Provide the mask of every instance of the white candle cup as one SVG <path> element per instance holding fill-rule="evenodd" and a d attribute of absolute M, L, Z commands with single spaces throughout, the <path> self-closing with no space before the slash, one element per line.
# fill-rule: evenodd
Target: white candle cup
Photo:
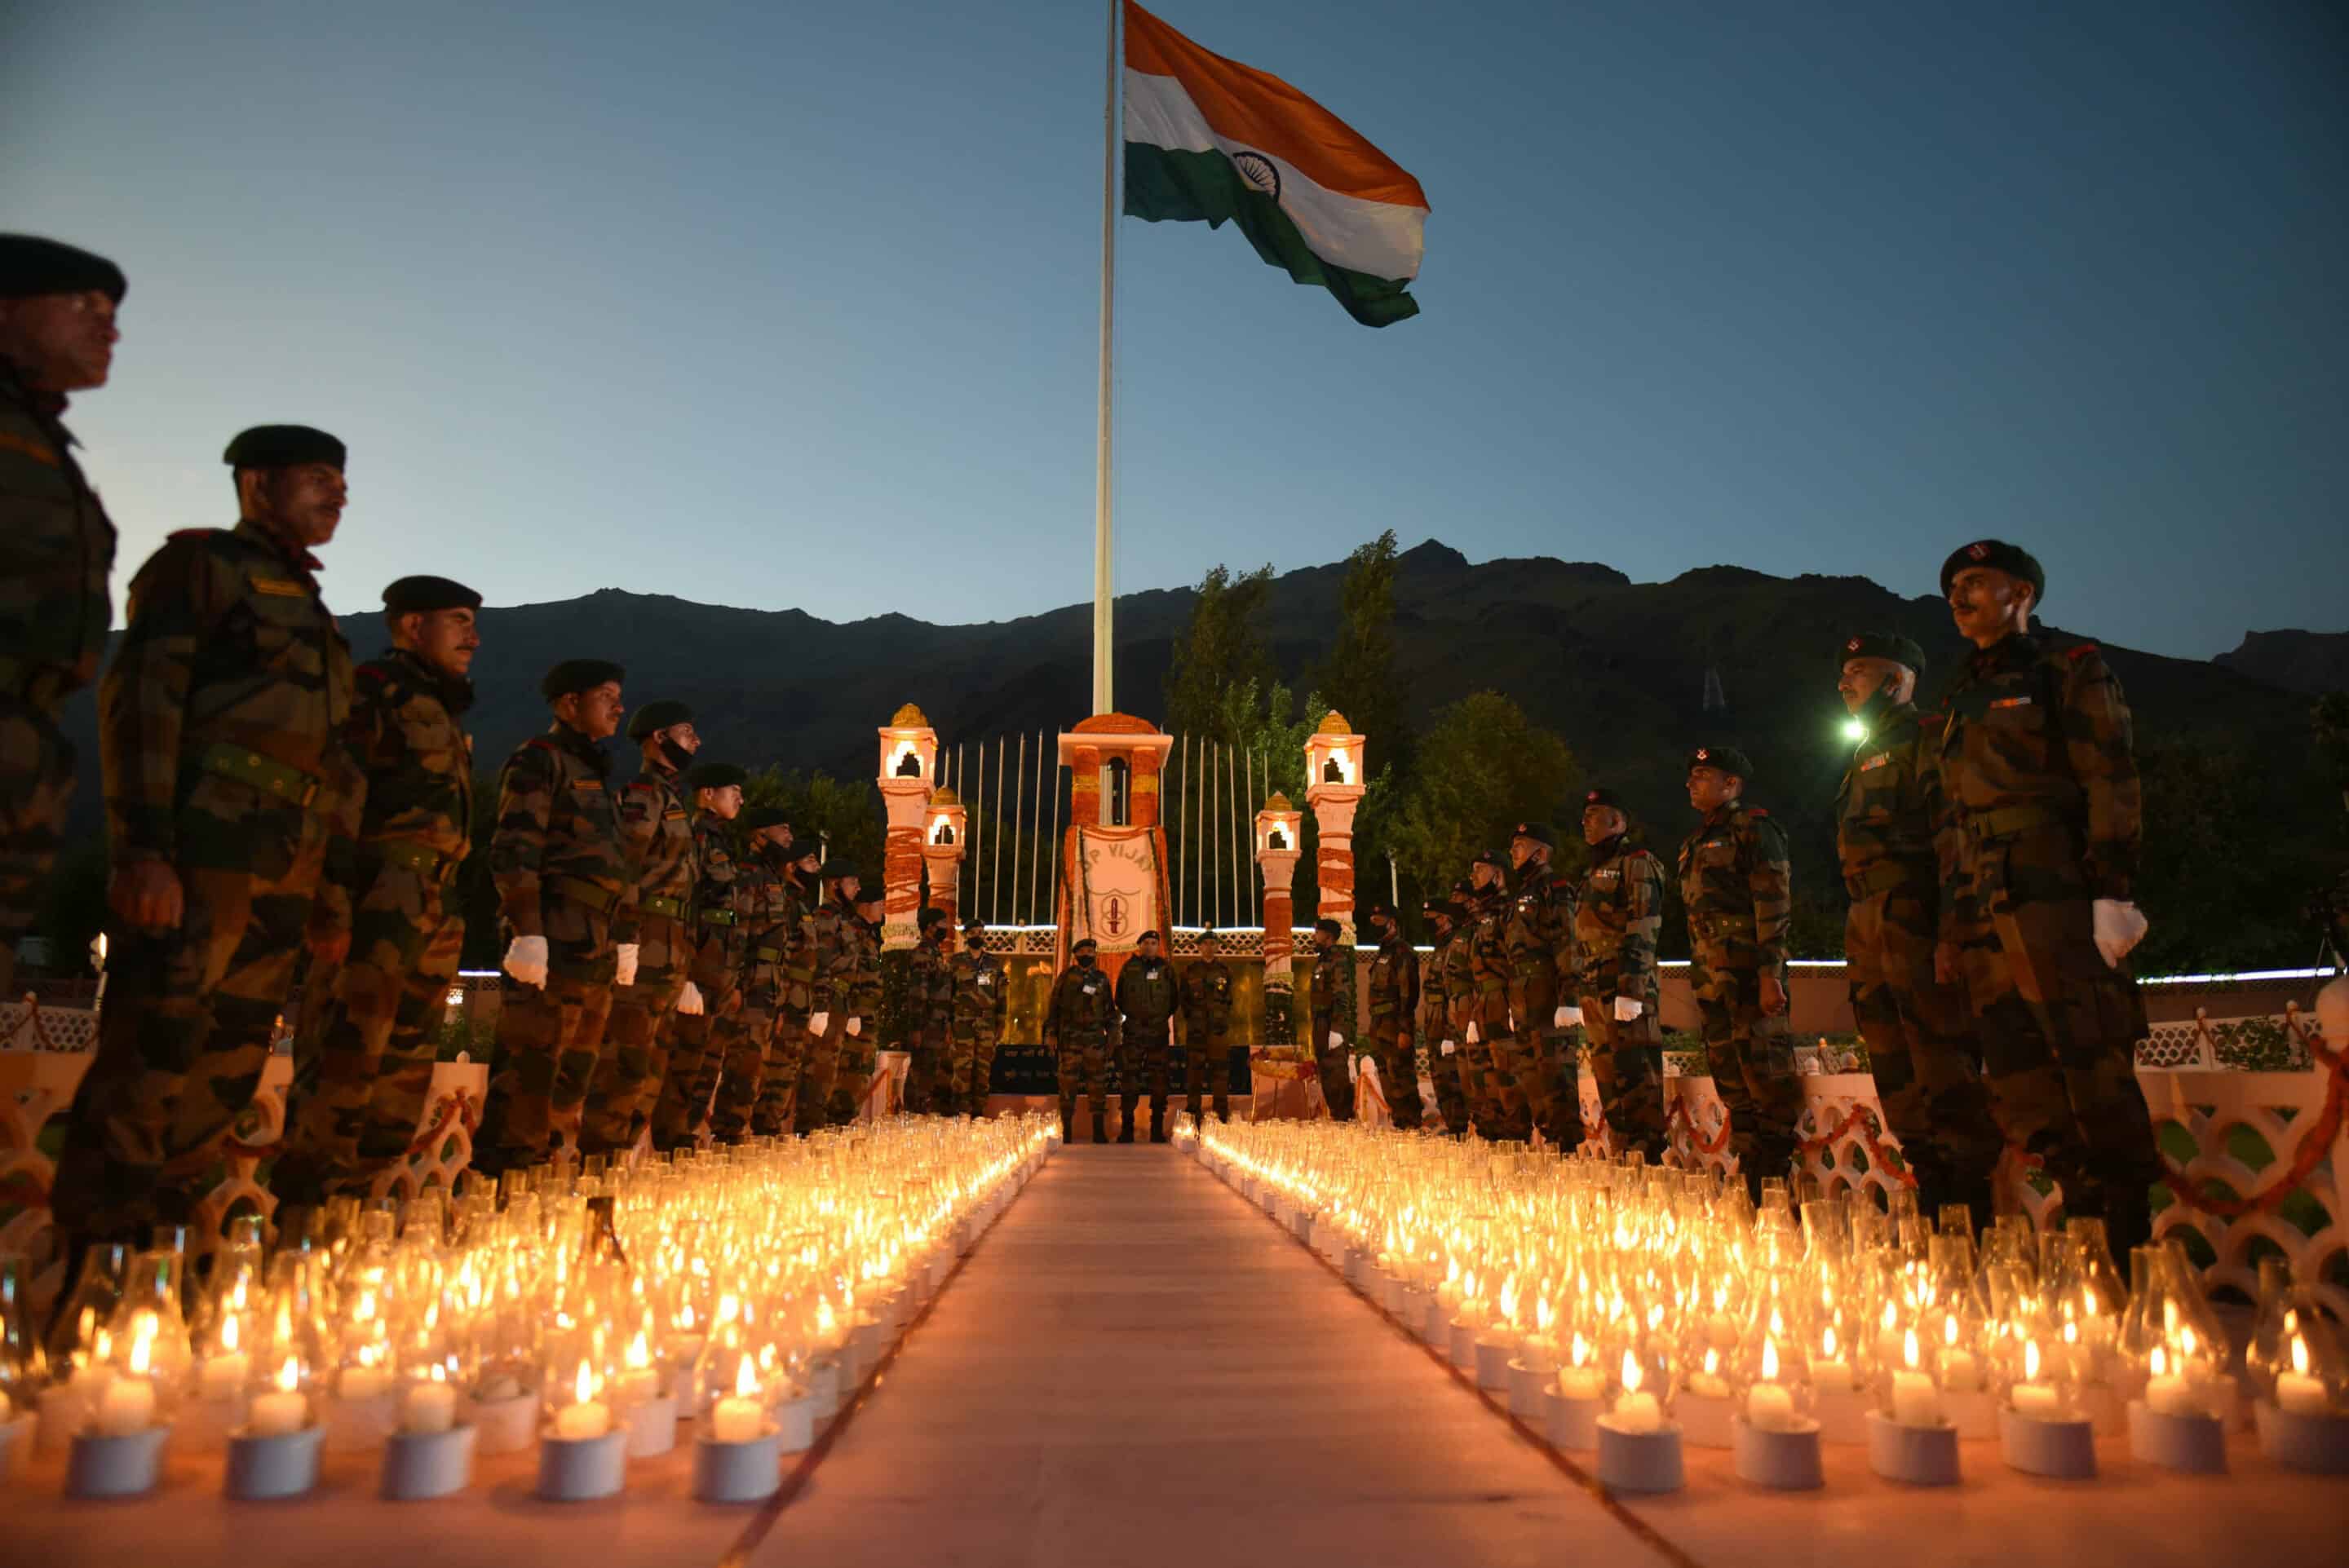
<path fill-rule="evenodd" d="M 160 1471 L 160 1459 L 171 1429 L 167 1425 L 148 1422 L 124 1432 L 86 1431 L 74 1437 L 69 1446 L 65 1494 L 80 1500 L 142 1496 L 154 1489 Z"/>
<path fill-rule="evenodd" d="M 2328 1408 L 2313 1409 L 2303 1401 L 2301 1408 L 2288 1409 L 2262 1399 L 2254 1406 L 2254 1422 L 2263 1453 L 2279 1465 L 2302 1472 L 2329 1475 L 2349 1475 L 2349 1416 L 2333 1414 Z"/>
<path fill-rule="evenodd" d="M 928 1292 L 933 1295 L 942 1290 L 954 1267 L 957 1254 L 952 1248 L 940 1248 L 928 1264 Z"/>
<path fill-rule="evenodd" d="M 1706 1394 L 1685 1388 L 1675 1402 L 1674 1415 L 1682 1429 L 1685 1446 L 1725 1450 L 1733 1446 L 1732 1424 L 1734 1414 L 1734 1401 L 1725 1394 Z"/>
<path fill-rule="evenodd" d="M 600 1436 L 566 1439 L 554 1432 L 541 1434 L 535 1494 L 542 1501 L 564 1502 L 594 1501 L 616 1495 L 624 1487 L 627 1435 L 625 1428 L 611 1428 Z"/>
<path fill-rule="evenodd" d="M 836 1418 L 843 1400 L 843 1367 L 837 1355 L 817 1362 L 812 1370 L 811 1394 L 815 1402 L 816 1421 L 820 1431 Z"/>
<path fill-rule="evenodd" d="M 1596 1393 L 1583 1396 L 1555 1387 L 1545 1391 L 1543 1404 L 1545 1435 L 1552 1446 L 1562 1450 L 1588 1451 L 1599 1444 L 1598 1423 L 1603 1402 Z"/>
<path fill-rule="evenodd" d="M 1775 1490 L 1813 1490 L 1824 1485 L 1824 1472 L 1820 1451 L 1820 1426 L 1815 1421 L 1798 1417 L 1784 1428 L 1760 1428 L 1741 1418 L 1732 1424 L 1735 1474 L 1748 1482 Z"/>
<path fill-rule="evenodd" d="M 1390 1271 L 1382 1271 L 1378 1300 L 1383 1310 L 1392 1316 L 1402 1318 L 1411 1292 L 1407 1280 L 1403 1276 Z"/>
<path fill-rule="evenodd" d="M 678 1399 L 672 1392 L 638 1401 L 631 1409 L 628 1423 L 627 1456 L 632 1459 L 652 1458 L 670 1452 L 675 1446 L 678 1415 Z"/>
<path fill-rule="evenodd" d="M 1506 1368 L 1508 1408 L 1512 1415 L 1530 1423 L 1538 1423 L 1542 1418 L 1542 1398 L 1545 1391 L 1554 1382 L 1555 1371 L 1528 1364 L 1521 1356 L 1509 1361 Z"/>
<path fill-rule="evenodd" d="M 453 1429 L 457 1423 L 459 1400 L 457 1388 L 447 1383 L 419 1380 L 408 1386 L 401 1396 L 398 1423 L 398 1435 L 429 1436 L 444 1433 Z"/>
<path fill-rule="evenodd" d="M 87 1431 L 99 1436 L 119 1438 L 138 1434 L 153 1425 L 157 1402 L 156 1389 L 151 1378 L 126 1374 L 107 1381 L 90 1409 Z"/>
<path fill-rule="evenodd" d="M 1868 1445 L 1871 1470 L 1883 1479 L 1913 1485 L 1954 1485 L 1961 1480 L 1959 1434 L 1955 1425 L 1946 1424 L 1936 1426 L 1907 1423 L 1870 1411 L 1867 1419 Z"/>
<path fill-rule="evenodd" d="M 2227 1470 L 2223 1422 L 2199 1408 L 2191 1398 L 2170 1398 L 2168 1409 L 2156 1408 L 2149 1398 L 2129 1401 L 2127 1415 L 2130 1449 L 2134 1458 L 2168 1469 L 2189 1473 L 2221 1474 Z"/>
<path fill-rule="evenodd" d="M 815 1439 L 817 1424 L 815 1398 L 811 1391 L 785 1402 L 775 1408 L 774 1418 L 778 1432 L 780 1451 L 786 1454 L 801 1453 L 812 1447 Z"/>
<path fill-rule="evenodd" d="M 2093 1424 L 2086 1417 L 2060 1415 L 2044 1418 L 2011 1406 L 2001 1411 L 2000 1432 L 2002 1458 L 2010 1467 L 2023 1472 L 2054 1479 L 2089 1479 L 2097 1474 Z"/>
<path fill-rule="evenodd" d="M 1292 1229 L 1299 1241 L 1309 1240 L 1311 1226 L 1314 1221 L 1312 1211 L 1299 1207 L 1292 1222 Z"/>
<path fill-rule="evenodd" d="M 843 1372 L 843 1381 L 850 1389 L 861 1385 L 872 1373 L 885 1348 L 882 1326 L 877 1321 L 868 1320 L 858 1323 L 849 1338 L 849 1362 Z"/>
<path fill-rule="evenodd" d="M 326 1430 L 322 1425 L 312 1425 L 287 1431 L 261 1434 L 247 1430 L 231 1434 L 223 1476 L 223 1494 L 238 1501 L 265 1501 L 304 1495 L 315 1487 Z"/>
<path fill-rule="evenodd" d="M 1473 1340 L 1474 1370 L 1478 1387 L 1488 1390 L 1500 1390 L 1508 1387 L 1510 1363 L 1513 1359 L 1516 1346 L 1510 1339 L 1479 1338 Z"/>
<path fill-rule="evenodd" d="M 1676 1425 L 1660 1425 L 1649 1429 L 1636 1414 L 1628 1424 L 1619 1402 L 1617 1410 L 1599 1418 L 1597 1424 L 1599 1480 L 1616 1491 L 1647 1493 L 1678 1491 L 1684 1483 L 1682 1434 Z"/>
<path fill-rule="evenodd" d="M 1922 1372 L 1899 1369 L 1891 1373 L 1890 1393 L 1892 1408 L 1889 1418 L 1901 1425 L 1920 1428 L 1938 1428 L 1943 1424 L 1940 1394 L 1930 1376 Z"/>
<path fill-rule="evenodd" d="M 1448 1352 L 1450 1329 L 1449 1314 L 1436 1293 L 1428 1293 L 1424 1297 L 1421 1319 L 1414 1326 L 1423 1343 L 1433 1348 Z"/>
<path fill-rule="evenodd" d="M 2275 1386 L 2273 1403 L 2276 1408 L 2292 1415 L 2303 1417 L 2325 1416 L 2332 1413 L 2327 1390 L 2321 1380 L 2311 1375 L 2286 1370 L 2279 1374 Z"/>
<path fill-rule="evenodd" d="M 694 1453 L 693 1495 L 700 1501 L 718 1503 L 756 1502 L 772 1495 L 781 1487 L 780 1431 L 771 1426 L 745 1439 L 720 1441 L 708 1436 L 697 1439 Z"/>
<path fill-rule="evenodd" d="M 471 1482 L 479 1429 L 470 1424 L 453 1425 L 435 1430 L 401 1430 L 391 1435 L 386 1442 L 379 1474 L 379 1495 L 387 1501 L 419 1501 L 444 1497 L 464 1490 Z"/>
<path fill-rule="evenodd" d="M 535 1397 L 525 1392 L 489 1399 L 472 1398 L 468 1401 L 471 1424 L 477 1429 L 476 1451 L 488 1456 L 528 1450 L 536 1438 L 538 1406 Z"/>

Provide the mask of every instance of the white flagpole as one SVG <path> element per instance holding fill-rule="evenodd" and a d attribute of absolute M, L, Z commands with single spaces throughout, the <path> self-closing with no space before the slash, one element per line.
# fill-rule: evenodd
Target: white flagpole
<path fill-rule="evenodd" d="M 1114 293 L 1114 245 L 1118 150 L 1121 142 L 1118 106 L 1121 76 L 1119 41 L 1121 0 L 1108 0 L 1102 232 L 1102 236 L 1097 440 L 1096 522 L 1094 585 L 1092 710 L 1096 713 L 1113 712 L 1111 460 L 1112 457 L 1112 346 Z"/>

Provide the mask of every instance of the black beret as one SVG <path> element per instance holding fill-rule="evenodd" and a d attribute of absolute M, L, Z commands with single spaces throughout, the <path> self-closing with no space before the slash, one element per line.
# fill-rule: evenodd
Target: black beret
<path fill-rule="evenodd" d="M 1506 872 L 1509 868 L 1509 863 L 1506 856 L 1489 849 L 1479 852 L 1472 861 L 1472 865 L 1482 864 L 1491 866 L 1497 870 Z"/>
<path fill-rule="evenodd" d="M 802 840 L 795 832 L 793 844 L 790 846 L 787 864 L 797 865 L 810 858 L 819 861 L 819 875 L 824 863 L 823 844 L 820 839 L 812 836 Z"/>
<path fill-rule="evenodd" d="M 1325 932 L 1334 936 L 1342 935 L 1342 927 L 1340 922 L 1332 918 L 1321 918 L 1317 921 L 1314 928 L 1317 933 Z"/>
<path fill-rule="evenodd" d="M 746 770 L 737 766 L 722 762 L 713 761 L 696 765 L 685 774 L 685 783 L 689 789 L 716 789 L 744 786 L 749 779 Z"/>
<path fill-rule="evenodd" d="M 1702 746 L 1692 750 L 1688 757 L 1688 767 L 1692 770 L 1699 767 L 1711 767 L 1723 774 L 1749 779 L 1754 777 L 1752 763 L 1743 751 L 1733 747 Z"/>
<path fill-rule="evenodd" d="M 631 717 L 626 731 L 629 739 L 641 741 L 656 731 L 692 721 L 693 715 L 688 706 L 679 701 L 663 699 L 646 703 Z"/>
<path fill-rule="evenodd" d="M 1154 928 L 1141 933 L 1137 938 L 1137 944 L 1142 941 L 1161 939 L 1161 933 Z"/>
<path fill-rule="evenodd" d="M 962 923 L 962 930 L 967 934 L 976 932 L 982 933 L 987 929 L 985 919 L 975 914 L 967 915 Z"/>
<path fill-rule="evenodd" d="M 764 806 L 751 809 L 744 813 L 740 820 L 746 831 L 755 832 L 777 826 L 790 826 L 790 814 L 781 807 Z"/>
<path fill-rule="evenodd" d="M 2036 610 L 2044 594 L 2045 577 L 2043 566 L 2030 552 L 2019 546 L 1997 540 L 1982 540 L 1968 544 L 1952 552 L 1941 566 L 1939 582 L 1943 596 L 1948 594 L 1956 573 L 1969 567 L 1983 567 L 2002 571 L 2029 583 L 2034 590 L 2033 608 Z"/>
<path fill-rule="evenodd" d="M 1098 945 L 1097 942 L 1090 937 L 1077 939 L 1071 945 L 1071 952 L 1086 949 L 1097 949 Z"/>
<path fill-rule="evenodd" d="M 347 448 L 341 440 L 326 432 L 301 425 L 270 425 L 250 428 L 233 438 L 223 451 L 223 461 L 233 469 L 273 469 L 323 462 L 340 469 L 347 466 Z"/>
<path fill-rule="evenodd" d="M 947 922 L 948 918 L 945 911 L 935 906 L 926 906 L 917 913 L 917 928 L 926 932 L 935 925 Z"/>
<path fill-rule="evenodd" d="M 1545 846 L 1555 847 L 1554 841 L 1547 825 L 1534 821 L 1519 821 L 1513 829 L 1513 838 L 1523 838 L 1531 840 Z"/>
<path fill-rule="evenodd" d="M 1895 633 L 1882 632 L 1865 632 L 1851 636 L 1839 645 L 1836 658 L 1837 669 L 1851 659 L 1865 657 L 1883 658 L 1903 665 L 1920 676 L 1926 668 L 1925 655 L 1920 646 L 1911 639 Z"/>
<path fill-rule="evenodd" d="M 1444 919 L 1457 922 L 1462 913 L 1457 904 L 1449 900 L 1428 899 L 1423 903 L 1423 913 L 1432 919 Z"/>
<path fill-rule="evenodd" d="M 0 234 L 0 298 L 13 299 L 96 291 L 105 293 L 119 306 L 127 291 L 127 281 L 119 267 L 109 260 L 64 242 L 31 234 Z"/>
<path fill-rule="evenodd" d="M 1216 942 L 1219 945 L 1222 939 L 1221 934 L 1211 926 L 1202 929 L 1197 938 L 1198 943 Z"/>
<path fill-rule="evenodd" d="M 481 603 L 481 594 L 450 579 L 429 575 L 412 575 L 397 580 L 383 589 L 384 608 L 391 614 L 405 614 L 460 608 L 478 609 Z"/>
<path fill-rule="evenodd" d="M 1587 791 L 1583 804 L 1585 810 L 1594 807 L 1602 807 L 1622 811 L 1629 810 L 1619 793 L 1613 789 L 1601 787 Z"/>
<path fill-rule="evenodd" d="M 549 670 L 542 681 L 541 688 L 543 698 L 551 702 L 562 696 L 591 690 L 606 683 L 620 684 L 625 682 L 625 669 L 621 665 L 601 659 L 570 659 L 557 664 Z"/>
<path fill-rule="evenodd" d="M 1454 901 L 1464 901 L 1475 896 L 1476 891 L 1472 882 L 1460 880 L 1452 884 L 1451 892 Z"/>
<path fill-rule="evenodd" d="M 1398 918 L 1397 912 L 1392 904 L 1381 902 L 1371 903 L 1365 907 L 1363 913 L 1365 919 L 1382 917 L 1390 919 Z"/>
<path fill-rule="evenodd" d="M 829 881 L 845 878 L 857 878 L 862 881 L 858 870 L 853 863 L 842 859 L 827 859 L 822 862 L 818 874 L 821 879 Z"/>

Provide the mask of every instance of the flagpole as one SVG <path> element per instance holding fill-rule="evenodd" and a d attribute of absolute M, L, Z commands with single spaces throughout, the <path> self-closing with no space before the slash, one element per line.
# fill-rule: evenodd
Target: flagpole
<path fill-rule="evenodd" d="M 1099 713 L 1113 712 L 1111 461 L 1112 458 L 1112 338 L 1113 319 L 1117 158 L 1120 137 L 1117 111 L 1120 82 L 1119 28 L 1121 0 L 1108 0 L 1108 39 L 1106 55 L 1102 230 L 1102 266 L 1097 435 L 1096 521 L 1094 575 L 1092 711 Z"/>

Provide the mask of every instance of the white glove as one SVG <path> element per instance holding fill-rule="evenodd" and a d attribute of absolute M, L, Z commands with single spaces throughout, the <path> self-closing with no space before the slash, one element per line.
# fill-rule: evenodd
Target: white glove
<path fill-rule="evenodd" d="M 1328 1034 L 1328 1042 L 1329 1047 L 1334 1050 L 1343 1048 L 1345 1043 L 1342 1036 L 1340 1032 L 1333 1030 Z"/>
<path fill-rule="evenodd" d="M 1481 1037 L 1477 1024 L 1473 1021 L 1466 1026 L 1465 1036 L 1467 1043 L 1479 1043 Z"/>
<path fill-rule="evenodd" d="M 615 984 L 619 986 L 628 986 L 634 985 L 638 966 L 640 944 L 618 944 L 616 947 L 616 965 Z"/>
<path fill-rule="evenodd" d="M 2095 943 L 2109 966 L 2116 967 L 2142 941 L 2148 929 L 2148 922 L 2133 902 L 2099 899 L 2094 902 L 2093 910 Z"/>
<path fill-rule="evenodd" d="M 807 1026 L 808 1033 L 812 1036 L 820 1036 L 826 1032 L 830 1019 L 829 1011 L 819 1011 L 810 1016 Z"/>
<path fill-rule="evenodd" d="M 844 1031 L 846 1035 L 853 1037 L 861 1037 L 861 1018 L 856 1016 L 850 1016 L 844 1026 Z"/>
<path fill-rule="evenodd" d="M 512 940 L 502 965 L 507 973 L 525 985 L 543 989 L 547 983 L 549 973 L 548 943 L 544 936 L 516 935 Z"/>
<path fill-rule="evenodd" d="M 1454 1054 L 1456 1047 L 1454 1041 L 1448 1038 L 1442 1041 L 1440 1047 L 1440 1055 L 1448 1056 Z"/>
<path fill-rule="evenodd" d="M 1614 1018 L 1617 1022 L 1627 1023 L 1635 1021 L 1642 1016 L 1644 1005 L 1640 999 L 1619 995 L 1613 1001 Z"/>
<path fill-rule="evenodd" d="M 1361 1071 L 1360 1058 L 1350 1052 L 1347 1058 L 1347 1072 L 1350 1082 L 1358 1082 Z"/>
<path fill-rule="evenodd" d="M 703 1016 L 706 1011 L 705 1000 L 697 985 L 688 979 L 681 991 L 677 1005 L 677 1012 L 683 1016 Z"/>
<path fill-rule="evenodd" d="M 1578 1004 L 1559 1006 L 1555 1020 L 1555 1027 L 1578 1027 L 1583 1025 L 1582 1010 Z"/>

